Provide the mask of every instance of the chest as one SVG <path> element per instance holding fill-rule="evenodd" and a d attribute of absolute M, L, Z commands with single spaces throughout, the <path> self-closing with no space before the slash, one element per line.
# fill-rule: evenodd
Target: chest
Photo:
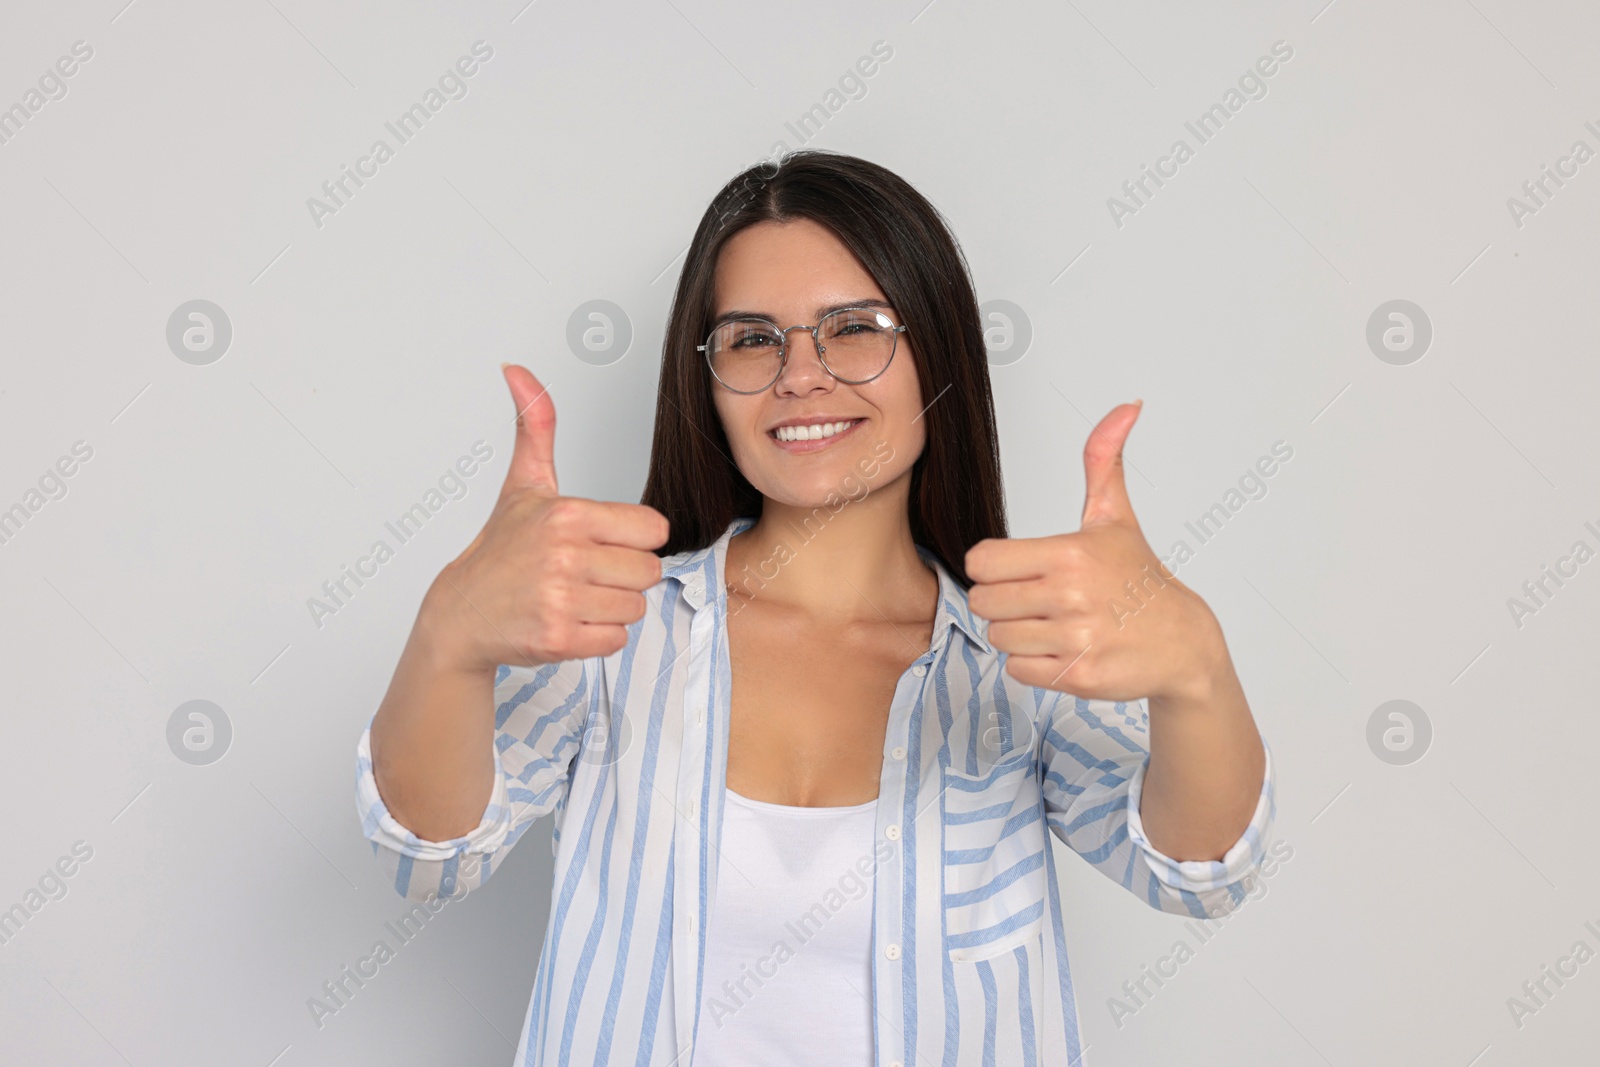
<path fill-rule="evenodd" d="M 727 781 L 730 788 L 752 799 L 799 806 L 841 806 L 861 803 L 877 797 L 886 730 L 896 689 L 908 668 L 929 647 L 931 624 L 910 629 L 887 622 L 838 628 L 806 623 L 750 603 L 728 617 L 728 647 L 731 682 Z"/>

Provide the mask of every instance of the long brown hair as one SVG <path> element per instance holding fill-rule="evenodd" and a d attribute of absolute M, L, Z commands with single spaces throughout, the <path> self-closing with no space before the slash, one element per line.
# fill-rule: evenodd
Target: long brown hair
<path fill-rule="evenodd" d="M 726 184 L 703 214 L 682 268 L 665 335 L 650 465 L 641 502 L 660 511 L 670 521 L 670 536 L 658 555 L 705 548 L 722 535 L 735 517 L 760 515 L 762 496 L 736 467 L 711 392 L 714 383 L 698 346 L 705 342 L 714 313 L 714 271 L 721 247 L 736 233 L 757 222 L 809 219 L 829 229 L 866 267 L 898 314 L 914 347 L 917 376 L 925 403 L 925 448 L 912 467 L 908 509 L 913 541 L 931 550 L 964 587 L 972 585 L 963 568 L 966 550 L 985 537 L 1007 537 L 998 443 L 982 327 L 967 262 L 939 211 L 907 182 L 879 164 L 831 151 L 804 150 L 748 168 Z"/>

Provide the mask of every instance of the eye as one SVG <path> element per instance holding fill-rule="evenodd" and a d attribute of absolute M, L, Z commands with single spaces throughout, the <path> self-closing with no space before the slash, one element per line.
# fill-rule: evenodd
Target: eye
<path fill-rule="evenodd" d="M 728 342 L 729 347 L 747 349 L 766 347 L 777 347 L 781 345 L 781 340 L 769 327 L 762 324 L 742 324 L 734 323 L 727 328 L 730 335 Z"/>
<path fill-rule="evenodd" d="M 831 339 L 866 336 L 884 333 L 888 324 L 887 318 L 874 312 L 858 309 L 853 309 L 836 313 L 824 322 L 824 335 Z"/>

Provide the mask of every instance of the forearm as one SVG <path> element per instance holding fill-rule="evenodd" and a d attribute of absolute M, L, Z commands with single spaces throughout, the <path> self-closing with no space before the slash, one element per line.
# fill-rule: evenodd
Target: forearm
<path fill-rule="evenodd" d="M 430 589 L 373 723 L 370 740 L 374 774 L 384 803 L 397 821 L 423 840 L 444 841 L 466 835 L 479 824 L 492 793 L 494 770 L 494 671 L 464 667 L 449 653 L 445 617 L 432 598 L 440 594 Z"/>
<path fill-rule="evenodd" d="M 1150 757 L 1140 800 L 1140 816 L 1147 838 L 1154 847 L 1176 860 L 1220 860 L 1247 828 L 1260 798 L 1265 769 L 1265 754 L 1259 733 L 1218 627 L 1215 636 L 1218 649 L 1204 675 L 1183 691 L 1149 698 Z"/>

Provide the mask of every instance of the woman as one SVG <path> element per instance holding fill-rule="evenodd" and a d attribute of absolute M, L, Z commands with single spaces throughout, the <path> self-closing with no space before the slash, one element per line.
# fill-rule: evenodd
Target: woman
<path fill-rule="evenodd" d="M 481 534 L 429 589 L 387 695 L 360 743 L 358 798 L 365 831 L 406 897 L 457 896 L 481 885 L 535 818 L 558 813 L 550 914 L 518 1064 L 1073 1064 L 1081 1053 L 1052 836 L 1157 909 L 1196 916 L 1225 914 L 1245 898 L 1274 812 L 1272 767 L 1210 609 L 1162 566 L 1141 535 L 1122 480 L 1120 450 L 1140 407 L 1121 404 L 1092 432 L 1084 452 L 1086 495 L 1081 530 L 1032 540 L 1006 538 L 997 443 L 979 315 L 964 260 L 936 210 L 903 179 L 862 159 L 807 150 L 739 175 L 707 209 L 688 252 L 666 334 L 651 464 L 641 506 L 560 497 L 553 461 L 554 405 L 524 368 L 504 368 L 520 417 L 503 493 Z"/>

